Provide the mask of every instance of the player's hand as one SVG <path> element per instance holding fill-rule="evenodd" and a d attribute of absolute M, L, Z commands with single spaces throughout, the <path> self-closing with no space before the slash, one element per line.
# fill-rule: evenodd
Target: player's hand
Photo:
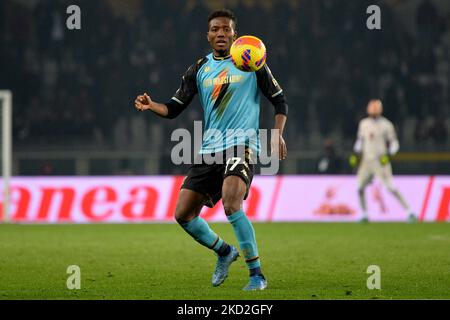
<path fill-rule="evenodd" d="M 381 156 L 379 160 L 381 165 L 384 166 L 390 163 L 390 157 L 388 155 L 385 155 Z"/>
<path fill-rule="evenodd" d="M 150 97 L 147 93 L 142 94 L 144 95 L 140 95 L 136 98 L 135 103 L 135 108 L 140 111 L 150 110 L 150 104 L 151 106 L 152 101 Z"/>
<path fill-rule="evenodd" d="M 287 155 L 287 147 L 284 139 L 281 134 L 277 133 L 277 134 L 272 135 L 271 144 L 271 148 L 272 152 L 277 152 L 278 149 L 278 153 L 279 160 L 283 160 L 286 159 Z M 277 147 L 278 144 L 278 148 Z"/>
<path fill-rule="evenodd" d="M 349 165 L 353 168 L 354 168 L 358 165 L 359 161 L 359 157 L 356 154 L 352 154 L 349 158 Z"/>

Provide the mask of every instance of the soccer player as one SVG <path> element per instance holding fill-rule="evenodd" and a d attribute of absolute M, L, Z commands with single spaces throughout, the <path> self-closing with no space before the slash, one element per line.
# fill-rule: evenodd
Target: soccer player
<path fill-rule="evenodd" d="M 227 243 L 211 229 L 207 222 L 198 215 L 204 205 L 212 207 L 222 198 L 225 213 L 232 226 L 249 270 L 250 280 L 243 290 L 264 290 L 267 286 L 267 281 L 262 273 L 260 259 L 254 229 L 242 208 L 243 202 L 247 197 L 253 176 L 254 164 L 251 159 L 259 150 L 258 141 L 252 137 L 246 137 L 233 132 L 229 133 L 228 129 L 257 131 L 259 127 L 260 97 L 258 87 L 273 105 L 275 110 L 275 128 L 278 134 L 272 135 L 272 145 L 277 145 L 277 160 L 284 160 L 287 154 L 287 149 L 282 135 L 287 117 L 288 108 L 283 91 L 266 65 L 256 72 L 242 72 L 233 65 L 230 54 L 230 47 L 237 36 L 235 15 L 230 10 L 219 10 L 213 12 L 208 19 L 207 39 L 212 48 L 212 52 L 189 67 L 182 79 L 180 87 L 170 101 L 164 104 L 152 101 L 147 93 L 136 97 L 135 106 L 140 111 L 149 110 L 162 117 L 171 119 L 176 117 L 189 105 L 195 94 L 199 94 L 200 101 L 204 112 L 204 132 L 213 129 L 221 134 L 204 134 L 200 156 L 211 155 L 223 157 L 223 162 L 208 164 L 203 161 L 191 166 L 181 188 L 175 213 L 176 220 L 185 231 L 200 244 L 215 252 L 218 257 L 216 267 L 212 276 L 212 286 L 219 286 L 227 278 L 229 266 L 239 255 L 237 248 Z M 237 151 L 230 155 L 230 150 Z"/>
<path fill-rule="evenodd" d="M 365 189 L 372 181 L 374 176 L 377 176 L 393 196 L 398 199 L 404 209 L 408 212 L 410 222 L 414 222 L 416 217 L 401 194 L 392 184 L 392 168 L 389 159 L 399 151 L 399 144 L 393 124 L 389 120 L 382 116 L 383 108 L 382 101 L 375 99 L 368 102 L 367 109 L 368 117 L 360 121 L 356 141 L 354 145 L 354 153 L 350 158 L 350 163 L 353 167 L 359 164 L 357 175 L 358 175 L 358 192 L 363 215 L 361 222 L 369 222 L 365 198 Z"/>

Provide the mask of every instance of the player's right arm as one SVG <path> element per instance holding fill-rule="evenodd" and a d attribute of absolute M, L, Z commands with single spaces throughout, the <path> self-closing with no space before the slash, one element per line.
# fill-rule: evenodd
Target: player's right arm
<path fill-rule="evenodd" d="M 353 152 L 358 154 L 362 153 L 363 137 L 362 120 L 359 124 L 358 129 L 356 140 L 353 148 Z"/>
<path fill-rule="evenodd" d="M 182 78 L 181 85 L 169 102 L 163 103 L 154 102 L 147 93 L 138 96 L 135 101 L 135 108 L 140 111 L 144 111 L 149 110 L 164 118 L 173 119 L 183 112 L 190 103 L 195 95 L 198 91 L 196 80 L 197 73 L 199 69 L 204 62 L 204 59 L 200 59 L 197 63 L 189 67 Z"/>
<path fill-rule="evenodd" d="M 352 168 L 356 167 L 359 163 L 361 157 L 363 142 L 362 121 L 359 123 L 357 135 L 355 143 L 353 147 L 353 152 L 349 158 L 349 163 Z"/>
<path fill-rule="evenodd" d="M 168 112 L 169 107 L 165 104 L 155 102 L 151 100 L 150 96 L 146 93 L 142 94 L 144 95 L 140 95 L 136 98 L 135 103 L 135 108 L 140 111 L 145 111 L 149 110 L 152 111 L 158 115 L 162 117 L 168 118 L 169 110 Z"/>

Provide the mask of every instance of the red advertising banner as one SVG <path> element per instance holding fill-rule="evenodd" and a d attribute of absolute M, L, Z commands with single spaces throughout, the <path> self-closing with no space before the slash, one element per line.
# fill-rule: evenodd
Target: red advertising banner
<path fill-rule="evenodd" d="M 144 176 L 136 177 L 14 177 L 11 181 L 11 194 L 10 221 L 20 223 L 99 223 L 175 222 L 173 216 L 180 187 L 184 177 L 180 176 Z M 327 222 L 338 221 L 358 221 L 361 217 L 357 188 L 357 182 L 354 176 L 258 176 L 254 178 L 248 199 L 244 203 L 244 210 L 253 221 L 321 221 Z M 426 221 L 450 221 L 450 176 L 399 176 L 394 179 L 395 185 L 420 219 Z M 408 214 L 388 191 L 376 181 L 365 190 L 369 214 L 372 221 L 406 221 Z M 207 221 L 227 221 L 220 201 L 214 208 L 204 207 L 201 214 Z"/>

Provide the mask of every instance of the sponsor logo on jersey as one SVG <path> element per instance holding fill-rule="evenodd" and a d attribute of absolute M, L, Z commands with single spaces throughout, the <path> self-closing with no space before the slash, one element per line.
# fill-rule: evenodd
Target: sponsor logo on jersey
<path fill-rule="evenodd" d="M 216 86 L 220 86 L 224 84 L 235 83 L 241 82 L 242 80 L 242 75 L 229 75 L 225 76 L 222 76 L 214 78 L 206 79 L 202 82 L 204 87 Z"/>

